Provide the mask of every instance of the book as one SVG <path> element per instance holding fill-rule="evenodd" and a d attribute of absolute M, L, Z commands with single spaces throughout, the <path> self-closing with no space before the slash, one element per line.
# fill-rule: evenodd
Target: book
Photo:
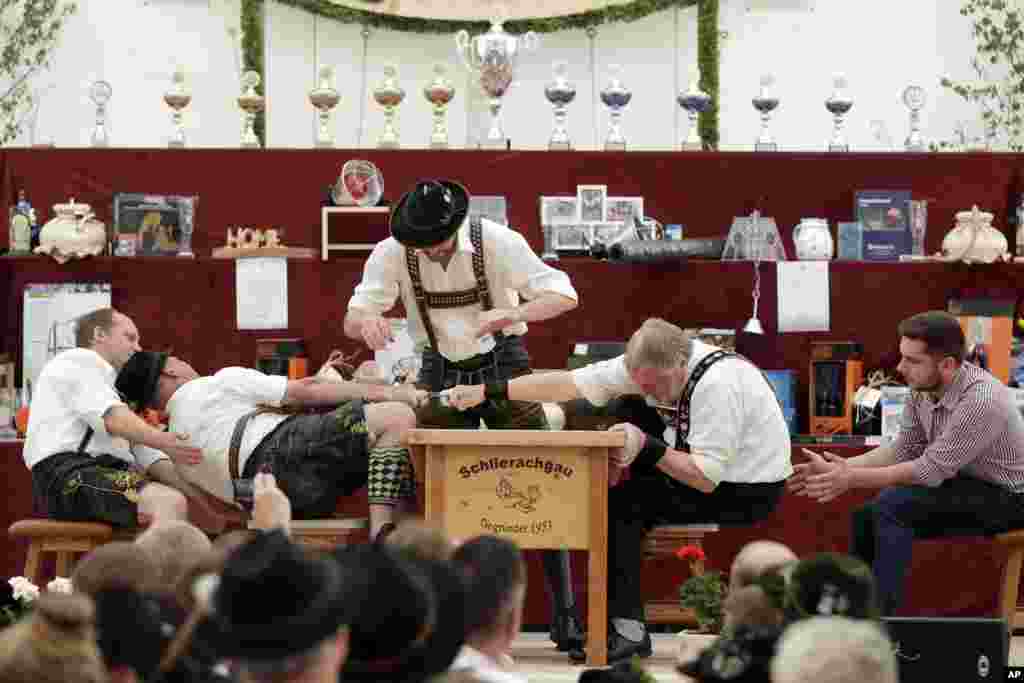
<path fill-rule="evenodd" d="M 863 226 L 863 259 L 870 261 L 898 261 L 901 255 L 911 253 L 912 242 L 909 225 L 909 203 L 912 197 L 909 190 L 862 190 L 855 193 L 855 203 L 854 212 L 856 220 Z"/>

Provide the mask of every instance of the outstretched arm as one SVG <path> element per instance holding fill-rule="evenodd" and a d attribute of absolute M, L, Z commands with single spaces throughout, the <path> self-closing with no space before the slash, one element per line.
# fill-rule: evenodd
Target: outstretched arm
<path fill-rule="evenodd" d="M 396 401 L 406 403 L 415 407 L 426 401 L 428 393 L 409 385 L 392 385 L 366 384 L 346 381 L 338 382 L 313 376 L 288 382 L 283 404 L 288 405 L 306 407 L 333 406 L 349 400 L 361 399 L 373 402 L 388 401 Z"/>
<path fill-rule="evenodd" d="M 469 409 L 481 403 L 488 398 L 535 402 L 561 402 L 568 401 L 581 397 L 580 393 L 573 379 L 572 373 L 567 371 L 556 371 L 525 375 L 506 382 L 499 382 L 486 385 L 458 386 L 450 391 L 450 398 L 452 405 L 461 410 Z"/>

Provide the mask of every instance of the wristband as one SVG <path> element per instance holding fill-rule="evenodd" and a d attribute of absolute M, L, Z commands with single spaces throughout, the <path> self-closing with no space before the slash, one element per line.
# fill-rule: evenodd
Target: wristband
<path fill-rule="evenodd" d="M 508 400 L 508 380 L 502 380 L 500 381 L 492 382 L 485 384 L 485 397 L 489 399 L 493 399 Z"/>
<path fill-rule="evenodd" d="M 640 451 L 634 461 L 633 465 L 639 467 L 649 467 L 653 468 L 664 455 L 668 447 L 665 442 L 647 433 L 645 446 Z"/>

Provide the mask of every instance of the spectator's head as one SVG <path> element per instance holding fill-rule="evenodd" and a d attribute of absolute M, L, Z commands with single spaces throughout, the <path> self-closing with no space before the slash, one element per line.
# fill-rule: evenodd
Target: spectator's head
<path fill-rule="evenodd" d="M 159 566 L 154 558 L 145 548 L 130 542 L 115 541 L 96 548 L 83 558 L 76 566 L 71 577 L 72 584 L 76 592 L 91 596 L 106 588 L 128 588 L 141 592 L 148 592 L 160 589 Z"/>
<path fill-rule="evenodd" d="M 194 565 L 201 561 L 211 549 L 211 542 L 205 533 L 186 521 L 172 520 L 152 525 L 135 539 L 135 543 L 146 551 L 158 564 L 158 580 L 166 590 L 173 590 Z"/>
<path fill-rule="evenodd" d="M 452 561 L 464 577 L 467 599 L 467 642 L 475 648 L 493 656 L 507 652 L 521 627 L 523 603 L 526 589 L 526 569 L 521 553 L 515 543 L 496 536 L 482 535 L 466 541 L 457 548 Z"/>
<path fill-rule="evenodd" d="M 797 556 L 786 546 L 775 541 L 758 540 L 749 543 L 740 550 L 731 567 L 729 588 L 723 604 L 725 630 L 731 630 L 742 624 L 755 627 L 768 627 L 781 625 L 783 621 L 784 581 L 779 572 L 784 566 L 796 562 Z"/>
<path fill-rule="evenodd" d="M 891 641 L 876 623 L 842 617 L 812 617 L 788 627 L 783 634 L 771 666 L 772 683 L 897 683 L 897 664 Z"/>
<path fill-rule="evenodd" d="M 815 616 L 842 616 L 864 619 L 872 619 L 880 616 L 873 575 L 870 568 L 863 561 L 848 555 L 833 553 L 821 553 L 801 560 L 792 567 L 786 585 L 785 607 L 789 621 Z"/>
<path fill-rule="evenodd" d="M 76 345 L 81 348 L 89 348 L 94 350 L 112 365 L 115 369 L 120 370 L 133 354 L 141 350 L 139 333 L 133 321 L 126 315 L 112 308 L 102 308 L 79 317 L 76 326 Z"/>
<path fill-rule="evenodd" d="M 348 625 L 362 587 L 352 580 L 340 565 L 328 558 L 314 555 L 291 541 L 280 530 L 261 534 L 230 554 L 209 600 L 220 655 L 238 661 L 243 679 L 252 682 L 302 680 L 335 681 L 348 650 Z"/>
<path fill-rule="evenodd" d="M 159 602 L 154 598 L 126 588 L 104 588 L 94 595 L 99 649 L 112 683 L 133 683 L 150 679 L 157 671 L 162 655 L 174 632 L 174 628 L 165 618 Z"/>
<path fill-rule="evenodd" d="M 648 318 L 629 340 L 625 352 L 625 365 L 631 377 L 644 393 L 666 403 L 674 401 L 682 391 L 686 376 L 686 367 L 689 360 L 692 335 L 681 328 L 660 318 Z"/>
<path fill-rule="evenodd" d="M 757 540 L 748 543 L 740 549 L 731 566 L 729 588 L 730 592 L 755 583 L 756 579 L 768 571 L 777 571 L 784 565 L 798 560 L 797 555 L 787 546 L 779 542 L 768 540 Z"/>
<path fill-rule="evenodd" d="M 91 599 L 86 595 L 45 592 L 37 599 L 33 612 L 13 625 L 0 631 L 0 681 L 7 683 L 107 683 L 107 674 L 100 657 L 94 622 L 94 607 Z"/>
<path fill-rule="evenodd" d="M 444 562 L 450 560 L 455 547 L 441 528 L 436 525 L 417 519 L 407 519 L 398 524 L 394 530 L 386 536 L 385 542 L 413 554 L 422 559 Z"/>

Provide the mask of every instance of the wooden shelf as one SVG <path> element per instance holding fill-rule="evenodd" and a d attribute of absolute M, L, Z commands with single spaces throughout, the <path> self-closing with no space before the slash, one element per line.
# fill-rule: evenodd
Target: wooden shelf
<path fill-rule="evenodd" d="M 366 207 L 352 206 L 343 206 L 339 207 L 321 207 L 321 260 L 327 262 L 329 251 L 369 251 L 376 247 L 376 243 L 329 243 L 328 228 L 329 216 L 333 214 L 380 214 L 389 215 L 391 207 L 381 206 Z"/>
<path fill-rule="evenodd" d="M 249 258 L 258 257 L 286 257 L 290 258 L 311 259 L 315 257 L 316 249 L 309 247 L 248 247 L 244 248 L 228 247 L 213 248 L 211 258 L 216 259 Z"/>

